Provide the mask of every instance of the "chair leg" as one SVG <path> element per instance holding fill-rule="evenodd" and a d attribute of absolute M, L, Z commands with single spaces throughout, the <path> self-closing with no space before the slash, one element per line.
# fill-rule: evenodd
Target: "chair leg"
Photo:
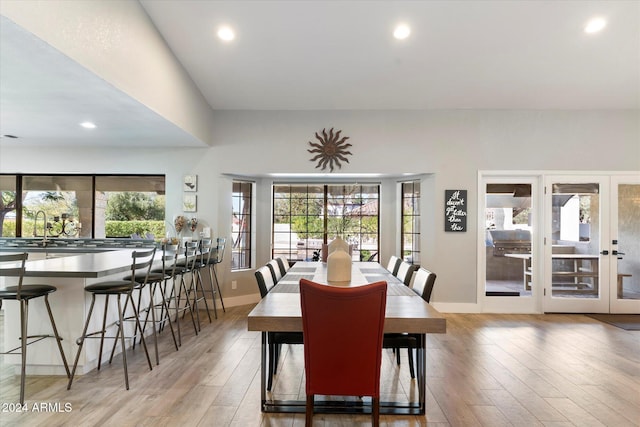
<path fill-rule="evenodd" d="M 181 278 L 176 303 L 177 310 L 176 311 L 176 316 L 178 316 L 178 311 L 183 311 L 183 318 L 187 310 L 189 311 L 194 329 L 195 335 L 198 335 L 198 328 L 196 324 L 196 320 L 197 312 L 195 317 L 194 315 L 194 311 L 189 300 L 188 295 L 188 291 L 186 287 L 186 283 L 184 279 L 184 275 L 182 275 Z M 185 294 L 185 307 L 182 309 L 180 309 L 180 301 L 181 297 L 183 290 Z M 198 326 L 199 324 L 199 318 L 198 320 Z"/>
<path fill-rule="evenodd" d="M 186 283 L 185 286 L 186 292 L 185 297 L 186 303 L 190 304 L 192 308 L 191 313 L 195 312 L 196 322 L 198 331 L 201 331 L 198 303 L 197 302 L 197 296 L 193 301 L 193 306 L 189 300 L 191 292 L 195 287 L 195 273 L 191 271 L 191 280 L 189 288 L 186 288 Z"/>
<path fill-rule="evenodd" d="M 177 328 L 178 340 L 178 346 L 182 346 L 181 337 L 181 329 L 179 315 L 179 305 L 177 300 L 176 289 L 175 290 L 176 285 L 175 276 L 171 279 L 172 286 L 168 297 L 166 297 L 167 291 L 166 287 L 169 281 L 165 281 L 165 287 L 164 292 L 167 310 L 167 319 L 170 325 L 171 323 L 171 314 L 170 316 L 171 303 L 173 302 L 176 315 L 175 320 Z"/>
<path fill-rule="evenodd" d="M 107 318 L 108 308 L 109 295 L 107 293 L 105 296 L 105 303 L 103 316 L 103 320 L 101 332 L 99 355 L 97 370 L 100 370 L 101 366 L 102 355 L 103 349 L 104 339 L 106 331 L 106 322 Z M 118 329 L 118 333 L 120 332 L 120 328 L 122 328 L 122 323 L 121 321 Z M 111 359 L 110 357 L 109 363 L 111 363 Z M 111 356 L 113 356 L 113 351 Z"/>
<path fill-rule="evenodd" d="M 216 282 L 216 286 L 218 291 L 218 295 L 220 299 L 223 312 L 226 312 L 223 300 L 219 283 L 217 276 L 215 265 L 214 263 L 213 268 L 214 277 Z"/>
<path fill-rule="evenodd" d="M 372 426 L 375 427 L 379 427 L 379 414 L 380 404 L 379 397 L 373 397 L 372 400 Z"/>
<path fill-rule="evenodd" d="M 24 403 L 25 386 L 26 366 L 27 336 L 28 324 L 28 300 L 20 300 L 20 308 L 21 330 L 21 372 L 20 395 L 20 404 L 23 405 Z"/>
<path fill-rule="evenodd" d="M 306 401 L 306 409 L 305 426 L 307 427 L 311 427 L 313 423 L 314 400 L 314 395 L 308 395 Z"/>
<path fill-rule="evenodd" d="M 129 386 L 127 365 L 125 343 L 124 330 L 121 331 L 120 338 L 121 347 L 123 358 L 123 363 L 125 379 L 125 385 L 127 390 L 129 390 Z M 118 313 L 120 326 L 119 325 L 119 329 L 123 328 L 124 324 L 123 323 L 124 319 L 123 318 L 123 314 L 121 304 L 121 296 L 119 293 L 117 296 Z"/>
<path fill-rule="evenodd" d="M 161 309 L 161 320 L 158 321 L 163 325 L 167 319 L 171 333 L 176 351 L 179 349 L 172 323 L 169 318 L 169 308 L 167 304 L 166 294 L 162 285 L 160 281 L 159 283 L 153 284 L 159 288 L 162 302 Z"/>
<path fill-rule="evenodd" d="M 45 294 L 45 303 L 50 320 L 51 324 L 58 347 L 68 378 L 70 377 L 70 373 L 67 361 L 61 344 L 62 340 L 58 332 L 52 313 L 48 300 L 48 296 L 49 295 Z"/>
<path fill-rule="evenodd" d="M 217 312 L 216 293 L 213 276 L 211 271 L 211 267 L 212 263 L 206 267 L 208 269 L 208 273 L 210 281 L 209 280 L 210 286 L 210 291 L 207 291 L 211 293 L 215 319 L 218 319 Z"/>
<path fill-rule="evenodd" d="M 408 350 L 408 361 L 409 365 L 410 375 L 412 379 L 415 379 L 414 364 L 413 350 L 410 346 L 407 350 Z"/>
<path fill-rule="evenodd" d="M 143 346 L 148 363 L 150 370 L 152 370 L 152 365 L 148 351 L 148 350 L 139 319 L 139 313 L 137 309 L 133 300 L 132 293 L 128 293 L 126 298 L 130 298 L 132 309 L 134 313 L 135 322 L 137 329 L 141 335 L 141 342 Z M 124 329 L 123 334 L 124 336 Z M 123 351 L 124 353 L 124 348 Z"/>
<path fill-rule="evenodd" d="M 195 293 L 195 298 L 198 299 L 198 285 L 199 285 L 202 296 L 201 298 L 204 302 L 207 315 L 210 323 L 212 322 L 210 315 L 210 310 L 207 302 L 201 273 L 200 272 L 200 268 L 198 268 L 194 274 L 196 274 L 195 287 L 194 289 Z M 217 312 L 215 317 L 217 320 Z"/>
<path fill-rule="evenodd" d="M 95 294 L 92 294 L 92 298 L 91 303 L 85 323 L 82 334 L 76 341 L 79 347 L 78 348 L 72 370 L 68 383 L 67 390 L 70 390 L 74 377 L 77 366 L 83 346 L 85 337 L 86 336 L 91 317 L 95 302 Z"/>
<path fill-rule="evenodd" d="M 151 313 L 152 321 L 152 331 L 154 342 L 156 360 L 156 364 L 159 365 L 159 358 L 158 343 L 156 325 L 156 320 L 154 304 L 154 292 L 156 283 L 149 283 L 147 285 L 149 289 L 150 300 L 148 309 Z M 141 339 L 144 339 L 144 329 L 141 328 L 140 331 L 141 335 Z M 148 316 L 148 311 L 147 312 L 147 318 Z M 146 319 L 145 324 L 146 326 Z"/>

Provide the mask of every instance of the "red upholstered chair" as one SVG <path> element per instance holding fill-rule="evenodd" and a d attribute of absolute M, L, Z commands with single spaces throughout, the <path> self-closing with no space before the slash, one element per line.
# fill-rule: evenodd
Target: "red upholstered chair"
<path fill-rule="evenodd" d="M 306 385 L 306 426 L 312 425 L 315 395 L 372 396 L 372 426 L 379 426 L 380 370 L 387 287 L 387 283 L 383 281 L 357 287 L 337 287 L 319 284 L 301 278 L 300 283 L 301 305 L 303 326 Z"/>

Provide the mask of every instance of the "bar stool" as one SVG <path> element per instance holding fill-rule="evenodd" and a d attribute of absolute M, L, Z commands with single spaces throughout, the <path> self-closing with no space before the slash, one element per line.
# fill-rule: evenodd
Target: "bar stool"
<path fill-rule="evenodd" d="M 216 238 L 216 246 L 213 250 L 208 262 L 209 271 L 209 275 L 211 287 L 212 298 L 215 306 L 215 294 L 217 293 L 220 299 L 223 312 L 226 312 L 217 275 L 216 270 L 216 265 L 220 264 L 223 260 L 224 253 L 226 242 L 226 238 Z M 214 290 L 214 279 L 216 288 Z"/>
<path fill-rule="evenodd" d="M 132 252 L 132 259 L 130 280 L 116 280 L 97 283 L 85 287 L 85 291 L 91 293 L 92 299 L 82 335 L 75 341 L 79 345 L 67 388 L 69 390 L 72 384 L 85 339 L 90 338 L 99 338 L 94 335 L 100 335 L 100 344 L 98 364 L 97 369 L 100 370 L 104 340 L 106 338 L 120 339 L 122 354 L 126 389 L 129 390 L 129 386 L 125 344 L 124 321 L 125 314 L 121 302 L 121 296 L 125 295 L 126 301 L 130 302 L 134 315 L 136 331 L 140 332 L 140 337 L 150 370 L 153 370 L 135 303 L 132 296 L 134 288 L 138 285 L 134 280 L 137 271 L 144 271 L 148 274 L 154 259 L 156 248 L 149 250 Z M 114 337 L 105 337 L 109 297 L 114 294 L 117 298 L 118 312 L 118 331 Z M 95 332 L 87 333 L 88 328 L 95 303 L 96 295 L 105 295 L 105 300 L 102 329 Z M 134 333 L 133 337 L 135 341 L 137 335 Z"/>
<path fill-rule="evenodd" d="M 137 284 L 133 287 L 139 291 L 138 300 L 138 315 L 142 317 L 142 312 L 146 312 L 142 328 L 143 335 L 149 320 L 149 314 L 151 313 L 151 322 L 153 325 L 152 333 L 154 342 L 156 364 L 159 365 L 159 357 L 157 331 L 156 326 L 164 322 L 163 315 L 168 315 L 167 303 L 164 290 L 164 286 L 161 286 L 168 278 L 164 271 L 166 264 L 166 257 L 170 260 L 175 257 L 175 253 L 167 255 L 166 247 L 162 245 L 162 270 L 146 271 L 138 271 L 133 275 L 124 276 L 123 280 L 128 281 L 132 280 Z M 145 287 L 149 289 L 149 304 L 145 309 L 141 308 L 142 294 Z M 172 325 L 169 321 L 169 325 L 176 351 L 178 350 L 178 345 Z M 161 320 L 156 320 L 156 309 L 161 308 Z M 117 340 L 117 335 L 112 350 L 110 360 L 111 361 L 115 353 L 115 349 Z M 161 297 L 160 302 L 156 302 L 156 291 L 159 291 Z M 125 321 L 132 321 L 134 316 L 129 316 L 122 319 Z M 126 313 L 127 309 L 127 302 L 125 302 L 124 312 Z M 135 348 L 135 339 L 132 347 Z"/>
<path fill-rule="evenodd" d="M 0 309 L 4 300 L 15 300 L 20 302 L 20 346 L 1 354 L 21 354 L 20 404 L 24 405 L 24 400 L 26 369 L 27 345 L 33 344 L 46 338 L 55 338 L 68 378 L 70 375 L 68 364 L 61 343 L 62 339 L 59 335 L 48 300 L 48 295 L 57 290 L 54 286 L 39 284 L 23 285 L 23 279 L 25 271 L 25 263 L 28 257 L 28 253 L 19 253 L 21 254 L 0 255 L 0 277 L 18 277 L 18 286 L 8 286 L 0 290 Z M 29 301 L 43 296 L 54 335 L 28 335 L 28 323 Z"/>
<path fill-rule="evenodd" d="M 194 293 L 194 304 L 203 300 L 210 323 L 212 322 L 209 308 L 206 298 L 206 293 L 211 291 L 204 288 L 202 277 L 201 270 L 208 267 L 212 251 L 212 240 L 208 238 L 203 238 L 198 241 L 198 254 L 193 269 L 191 286 L 189 290 Z M 213 300 L 214 306 L 214 315 L 217 320 L 217 309 L 215 305 L 215 299 Z"/>
<path fill-rule="evenodd" d="M 173 310 L 176 314 L 174 322 L 178 331 L 178 346 L 182 346 L 182 332 L 180 328 L 180 322 L 178 318 L 179 311 L 189 311 L 195 334 L 198 335 L 198 331 L 193 313 L 191 309 L 191 304 L 187 304 L 183 309 L 178 308 L 176 286 L 176 278 L 182 273 L 183 267 L 178 267 L 178 245 L 173 245 L 165 244 L 163 247 L 164 255 L 162 258 L 162 268 L 151 270 L 152 273 L 160 273 L 164 274 L 164 283 L 162 287 L 163 300 L 165 301 L 165 305 L 160 309 L 160 333 L 164 328 L 165 323 L 172 323 L 170 311 Z"/>
<path fill-rule="evenodd" d="M 180 277 L 180 284 L 178 288 L 178 293 L 176 301 L 176 306 L 182 313 L 183 319 L 186 312 L 187 306 L 193 319 L 193 314 L 195 310 L 194 328 L 197 323 L 196 331 L 196 335 L 201 328 L 200 327 L 199 311 L 197 303 L 197 298 L 193 300 L 193 306 L 189 298 L 194 286 L 195 280 L 194 274 L 196 269 L 198 242 L 192 241 L 187 241 L 185 244 L 185 257 L 184 261 L 178 264 L 176 275 Z M 191 275 L 190 285 L 187 289 L 185 277 L 187 275 Z M 185 297 L 185 306 L 181 310 L 180 305 L 183 292 Z"/>

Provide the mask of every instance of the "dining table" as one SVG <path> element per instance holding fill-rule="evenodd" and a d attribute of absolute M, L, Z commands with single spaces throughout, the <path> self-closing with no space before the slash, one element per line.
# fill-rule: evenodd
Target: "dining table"
<path fill-rule="evenodd" d="M 418 389 L 418 401 L 380 401 L 380 414 L 425 415 L 426 361 L 426 334 L 446 334 L 446 319 L 431 305 L 377 262 L 353 262 L 350 282 L 328 282 L 327 277 L 327 264 L 322 262 L 299 261 L 294 264 L 272 289 L 254 308 L 248 315 L 248 331 L 261 331 L 261 411 L 266 412 L 304 413 L 306 401 L 302 400 L 278 400 L 266 389 L 268 370 L 268 332 L 302 332 L 302 317 L 300 301 L 299 283 L 302 278 L 330 286 L 359 286 L 379 281 L 387 281 L 387 297 L 384 326 L 384 333 L 409 333 L 417 336 L 416 363 L 416 378 Z M 315 411 L 321 413 L 371 413 L 371 404 L 362 400 L 356 401 L 327 400 L 315 403 Z"/>

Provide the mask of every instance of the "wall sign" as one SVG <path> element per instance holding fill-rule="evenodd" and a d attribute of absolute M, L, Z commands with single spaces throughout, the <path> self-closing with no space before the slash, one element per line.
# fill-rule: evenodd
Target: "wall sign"
<path fill-rule="evenodd" d="M 467 190 L 445 190 L 445 231 L 458 232 L 465 232 L 467 224 Z"/>

